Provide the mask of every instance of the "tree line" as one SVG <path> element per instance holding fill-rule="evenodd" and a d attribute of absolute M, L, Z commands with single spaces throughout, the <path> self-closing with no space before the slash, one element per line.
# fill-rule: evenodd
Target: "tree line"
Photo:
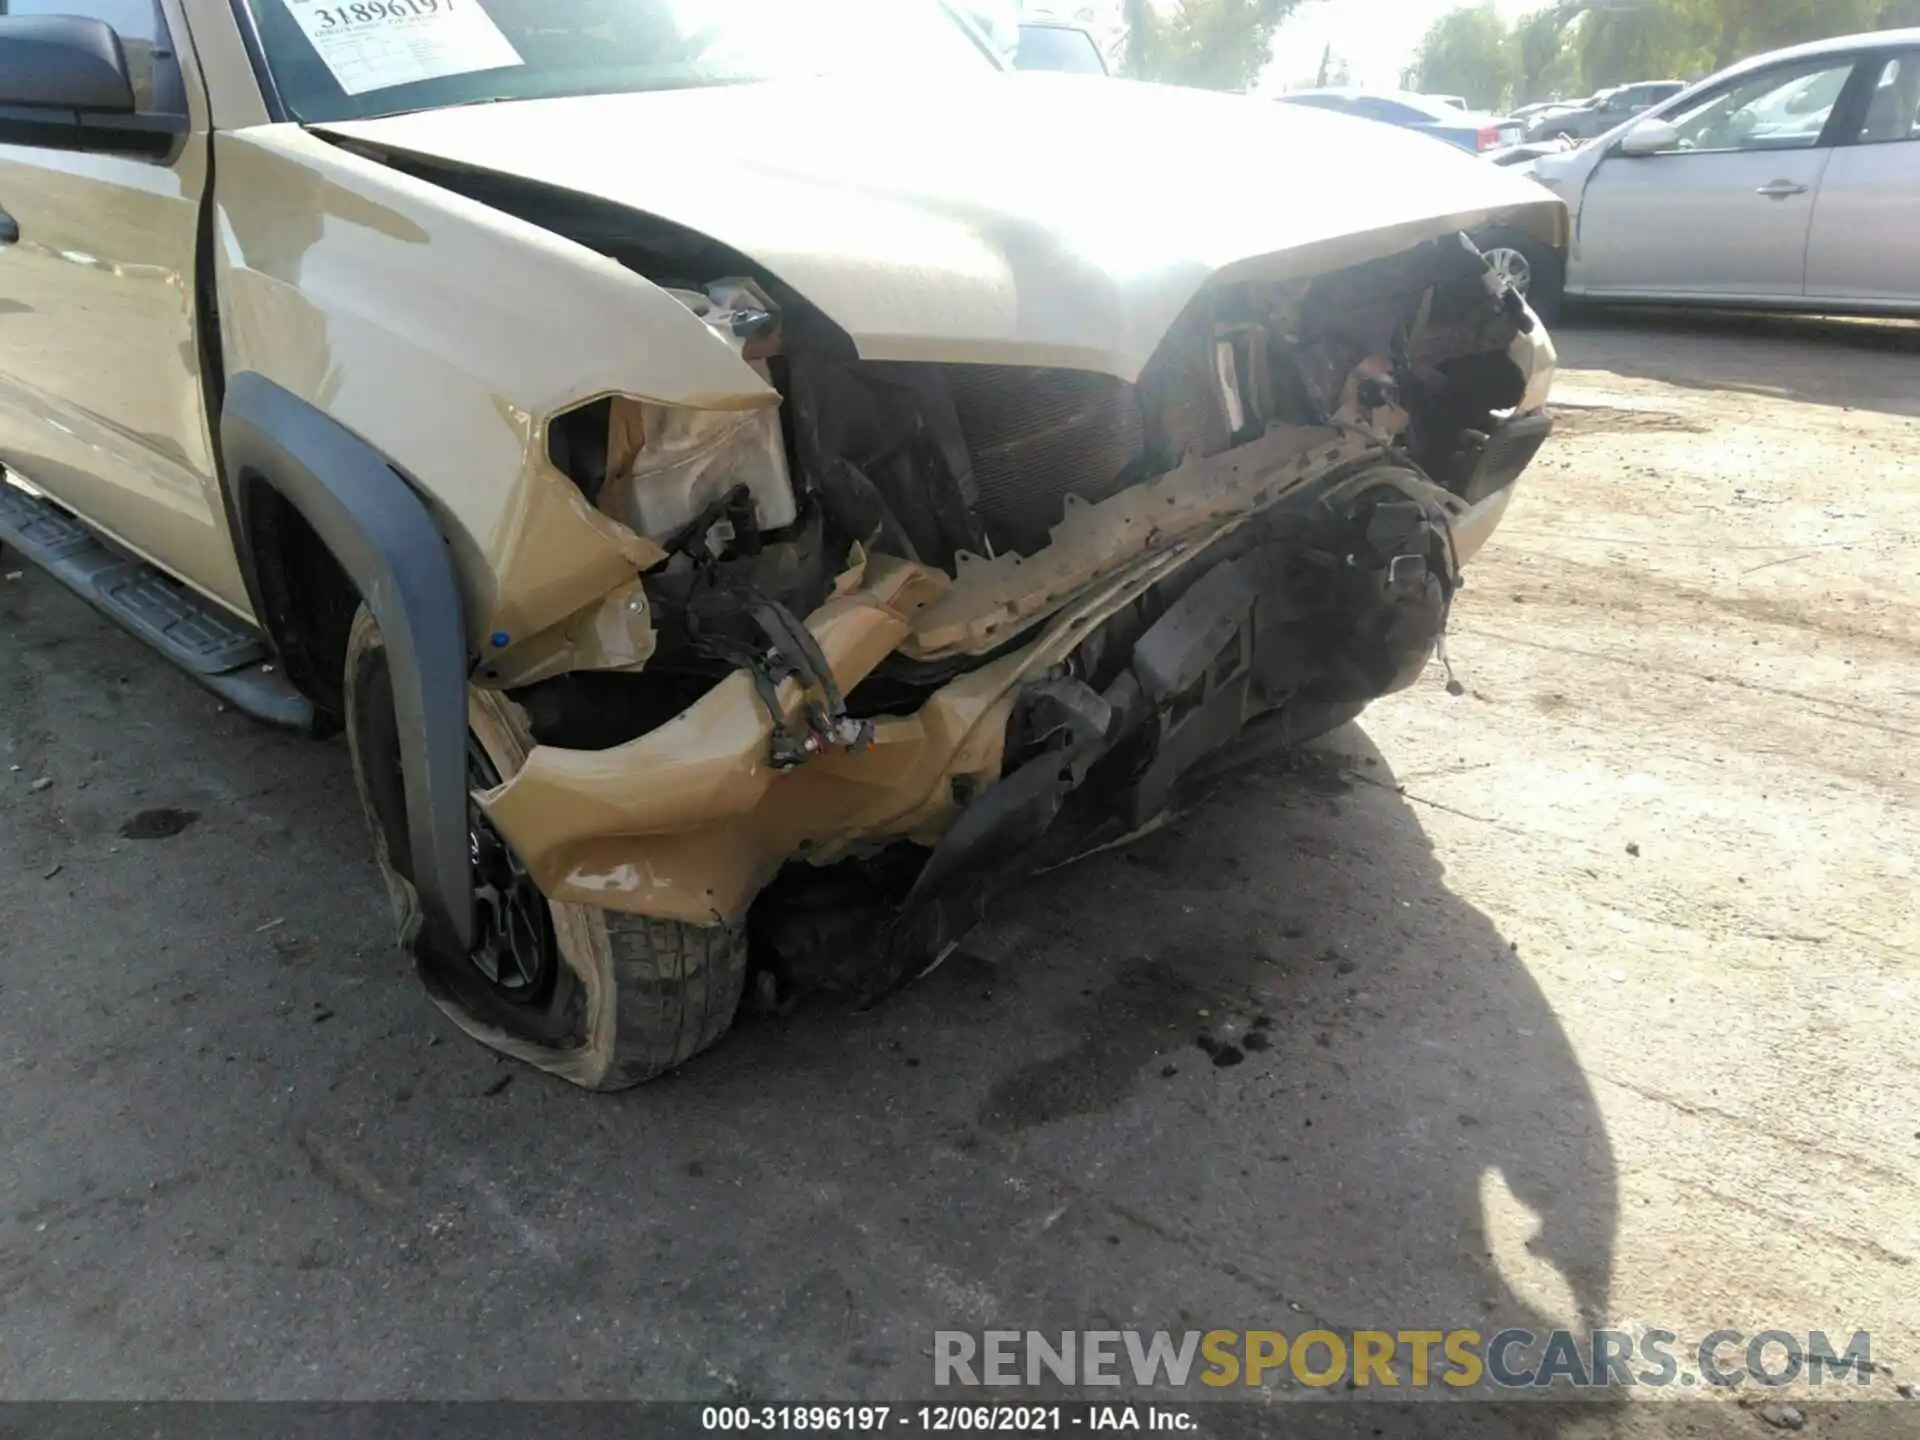
<path fill-rule="evenodd" d="M 1534 101 L 1583 95 L 1611 85 L 1643 80 L 1700 78 L 1748 56 L 1800 42 L 1901 25 L 1920 25 L 1920 0 L 1557 0 L 1509 25 L 1491 3 L 1463 6 L 1439 18 L 1424 36 L 1401 81 L 1408 90 L 1462 95 L 1476 108 L 1501 112 Z"/>
<path fill-rule="evenodd" d="M 1225 90 L 1250 89 L 1268 62 L 1274 31 L 1300 0 L 1179 0 L 1170 6 L 1150 0 L 1122 0 L 1126 32 L 1122 71 L 1132 77 Z"/>
<path fill-rule="evenodd" d="M 1920 25 L 1920 0 L 1543 0 L 1542 7 L 1508 24 L 1492 3 L 1464 5 L 1432 24 L 1401 80 L 1406 89 L 1463 96 L 1476 107 L 1499 112 L 1538 100 L 1584 95 L 1609 85 L 1639 80 L 1699 78 L 1746 56 L 1798 42 L 1891 26 Z M 1274 32 L 1294 8 L 1320 0 L 1120 0 L 1126 31 L 1120 54 L 1122 72 L 1135 77 L 1224 90 L 1249 90 L 1268 63 Z M 1344 62 L 1330 53 L 1320 66 L 1322 84 L 1344 79 Z M 1081 6 L 1090 18 L 1097 7 Z"/>

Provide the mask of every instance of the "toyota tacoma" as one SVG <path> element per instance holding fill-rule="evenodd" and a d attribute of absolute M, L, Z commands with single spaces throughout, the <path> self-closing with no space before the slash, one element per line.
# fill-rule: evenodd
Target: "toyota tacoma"
<path fill-rule="evenodd" d="M 344 734 L 403 943 L 433 999 L 474 1038 L 585 1087 L 610 1090 L 661 1075 L 719 1039 L 746 995 L 881 994 L 948 955 L 1008 875 L 1152 824 L 1188 770 L 1256 723 L 1292 743 L 1413 682 L 1442 643 L 1452 598 L 1547 433 L 1555 353 L 1542 325 L 1466 237 L 1504 234 L 1564 248 L 1565 208 L 1533 183 L 1388 127 L 1242 97 L 1004 68 L 974 25 L 935 0 L 8 0 L 0 44 L 0 538 L 249 714 L 315 735 Z"/>

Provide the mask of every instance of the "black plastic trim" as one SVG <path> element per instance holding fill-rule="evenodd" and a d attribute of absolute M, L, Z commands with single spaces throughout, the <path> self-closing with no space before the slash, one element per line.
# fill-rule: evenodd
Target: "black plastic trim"
<path fill-rule="evenodd" d="M 183 137 L 189 133 L 191 123 L 186 115 L 156 114 L 107 114 L 22 106 L 0 106 L 0 143 L 70 151 L 128 154 L 168 164 L 178 155 Z"/>
<path fill-rule="evenodd" d="M 97 611 L 231 705 L 264 724 L 306 735 L 318 734 L 319 724 L 314 705 L 289 682 L 283 671 L 261 663 L 267 659 L 265 638 L 146 562 L 130 559 L 82 520 L 56 504 L 15 486 L 0 472 L 0 544 L 9 545 Z M 199 612 L 230 636 L 226 646 L 210 648 L 203 642 L 181 643 L 164 624 L 157 626 L 151 609 L 126 604 L 127 581 L 142 574 L 164 579 L 180 598 L 182 609 Z"/>
<path fill-rule="evenodd" d="M 263 483 L 298 510 L 356 586 L 378 623 L 389 655 L 406 805 L 411 871 L 421 900 L 427 945 L 465 955 L 473 933 L 468 848 L 467 689 L 470 664 L 461 591 L 447 543 L 426 505 L 397 469 L 361 439 L 297 396 L 255 372 L 229 378 L 220 427 L 228 475 L 247 536 L 252 490 Z"/>
<path fill-rule="evenodd" d="M 129 115 L 137 108 L 122 40 L 111 26 L 96 18 L 77 15 L 16 15 L 0 12 L 0 83 L 0 92 L 15 97 L 16 104 L 61 110 L 88 109 Z"/>
<path fill-rule="evenodd" d="M 1476 504 L 1514 483 L 1530 465 L 1552 432 L 1555 423 L 1550 412 L 1542 412 L 1510 417 L 1494 430 L 1482 450 L 1473 472 L 1462 489 L 1461 496 L 1470 504 Z"/>
<path fill-rule="evenodd" d="M 195 254 L 194 284 L 195 338 L 204 410 L 209 419 L 209 437 L 222 504 L 251 609 L 264 630 L 272 631 L 265 592 L 261 586 L 251 534 L 240 511 L 237 486 L 231 482 L 218 418 L 223 414 L 226 387 L 224 343 L 217 277 L 217 151 L 211 135 L 207 136 L 206 171 L 200 199 Z"/>

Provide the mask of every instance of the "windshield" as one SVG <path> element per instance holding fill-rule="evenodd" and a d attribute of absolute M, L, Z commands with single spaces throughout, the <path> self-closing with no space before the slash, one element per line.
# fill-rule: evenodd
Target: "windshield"
<path fill-rule="evenodd" d="M 914 74 L 992 70 L 999 66 L 973 32 L 937 0 L 358 0 L 247 0 L 258 26 L 269 69 L 287 110 L 303 122 L 336 121 L 487 101 L 724 85 L 764 80 L 862 73 Z"/>
<path fill-rule="evenodd" d="M 1020 27 L 1016 64 L 1019 69 L 1105 75 L 1107 68 L 1095 41 L 1086 31 L 1064 27 L 1026 25 Z"/>

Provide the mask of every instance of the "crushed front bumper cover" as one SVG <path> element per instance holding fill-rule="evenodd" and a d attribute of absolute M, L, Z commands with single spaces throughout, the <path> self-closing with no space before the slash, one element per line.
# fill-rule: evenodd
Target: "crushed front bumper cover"
<path fill-rule="evenodd" d="M 1482 546 L 1510 502 L 1515 444 L 1490 446 L 1471 504 L 1398 465 L 1367 437 L 1328 430 L 1283 429 L 1092 506 L 1075 503 L 1041 556 L 966 563 L 955 580 L 882 556 L 866 562 L 806 624 L 845 695 L 896 654 L 914 661 L 987 653 L 910 714 L 874 716 L 870 746 L 828 751 L 791 770 L 770 763 L 772 719 L 745 672 L 735 674 L 665 727 L 607 751 L 536 748 L 509 782 L 478 798 L 552 898 L 702 924 L 737 923 L 783 866 L 860 860 L 904 839 L 926 860 L 875 941 L 884 963 L 864 968 L 874 989 L 925 968 L 970 929 L 992 884 L 1044 838 L 1150 821 L 1194 762 L 1231 741 L 1257 715 L 1326 716 L 1412 683 L 1441 635 L 1461 566 Z M 1548 422 L 1541 414 L 1518 417 L 1518 447 L 1530 458 Z M 790 680 L 778 692 L 790 723 L 798 722 L 808 697 Z"/>

